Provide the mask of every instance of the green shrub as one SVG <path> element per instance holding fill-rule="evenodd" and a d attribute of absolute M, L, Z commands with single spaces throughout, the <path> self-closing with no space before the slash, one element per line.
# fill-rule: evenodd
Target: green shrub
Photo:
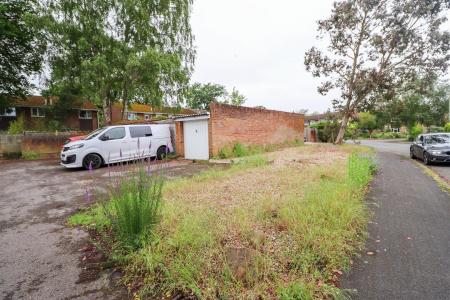
<path fill-rule="evenodd" d="M 17 119 L 11 122 L 8 129 L 8 133 L 11 134 L 22 134 L 25 130 L 25 123 L 24 118 L 21 114 Z"/>
<path fill-rule="evenodd" d="M 160 216 L 160 209 L 162 197 L 162 190 L 164 181 L 163 178 L 155 173 L 148 175 L 144 168 L 140 166 L 136 178 L 132 177 L 124 179 L 120 182 L 117 188 L 111 195 L 111 202 L 109 206 L 108 216 L 115 235 L 119 243 L 125 248 L 137 249 L 143 245 L 149 238 L 154 227 L 158 223 Z"/>
<path fill-rule="evenodd" d="M 444 131 L 446 132 L 450 132 L 450 122 L 448 123 L 446 123 L 444 127 Z"/>
<path fill-rule="evenodd" d="M 47 125 L 47 130 L 50 131 L 60 131 L 62 127 L 59 121 L 55 120 L 50 120 Z"/>
<path fill-rule="evenodd" d="M 338 134 L 340 127 L 339 123 L 335 121 L 321 121 L 311 125 L 311 128 L 316 128 L 318 131 L 318 138 L 320 142 L 326 142 L 330 143 L 334 142 L 336 137 Z"/>
<path fill-rule="evenodd" d="M 229 146 L 228 145 L 220 149 L 218 156 L 222 159 L 225 159 L 233 157 L 233 149 Z"/>
<path fill-rule="evenodd" d="M 235 157 L 240 157 L 247 156 L 251 153 L 250 152 L 247 146 L 238 142 L 236 144 L 235 142 L 233 149 L 233 153 Z"/>
<path fill-rule="evenodd" d="M 37 152 L 31 151 L 24 151 L 26 152 L 22 152 L 22 158 L 28 160 L 34 160 L 39 158 L 40 156 L 41 155 Z"/>
<path fill-rule="evenodd" d="M 417 123 L 410 129 L 410 133 L 409 138 L 411 140 L 415 140 L 417 137 L 418 136 L 423 133 L 423 127 L 422 125 Z"/>

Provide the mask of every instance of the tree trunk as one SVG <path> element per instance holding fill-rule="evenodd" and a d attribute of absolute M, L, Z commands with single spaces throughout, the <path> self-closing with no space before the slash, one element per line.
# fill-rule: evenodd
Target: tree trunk
<path fill-rule="evenodd" d="M 121 119 L 123 120 L 128 119 L 128 103 L 127 99 L 124 98 L 123 100 L 122 113 Z"/>
<path fill-rule="evenodd" d="M 344 137 L 346 129 L 348 124 L 349 118 L 349 113 L 345 113 L 341 122 L 341 124 L 338 135 L 337 136 L 335 142 L 335 144 L 342 144 L 343 142 Z"/>
<path fill-rule="evenodd" d="M 111 115 L 110 104 L 109 100 L 105 97 L 103 100 L 103 109 L 104 121 L 105 125 L 110 125 L 111 123 Z"/>

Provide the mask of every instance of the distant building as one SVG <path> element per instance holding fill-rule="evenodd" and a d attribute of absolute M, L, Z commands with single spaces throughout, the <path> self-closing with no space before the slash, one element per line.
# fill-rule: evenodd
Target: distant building
<path fill-rule="evenodd" d="M 20 116 L 24 119 L 27 129 L 32 130 L 41 126 L 55 119 L 51 109 L 59 99 L 55 97 L 46 98 L 42 96 L 31 96 L 24 99 L 17 100 L 14 106 L 0 112 L 0 130 L 7 130 L 12 122 Z M 60 125 L 65 128 L 72 130 L 91 131 L 98 128 L 98 109 L 93 103 L 80 101 L 68 109 L 68 115 Z"/>

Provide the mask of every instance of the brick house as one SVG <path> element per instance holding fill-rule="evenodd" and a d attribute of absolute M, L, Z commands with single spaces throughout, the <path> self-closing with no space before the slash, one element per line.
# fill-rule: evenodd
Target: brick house
<path fill-rule="evenodd" d="M 221 149 L 226 146 L 230 146 L 237 142 L 245 144 L 260 145 L 281 144 L 287 141 L 303 141 L 304 135 L 304 115 L 300 114 L 271 110 L 212 103 L 210 106 L 210 113 L 206 112 L 198 114 L 181 116 L 175 118 L 176 141 L 175 142 L 177 153 L 188 159 L 206 160 L 213 156 L 218 154 Z"/>
<path fill-rule="evenodd" d="M 18 100 L 14 106 L 0 113 L 0 130 L 7 130 L 11 122 L 15 120 L 20 116 L 24 118 L 25 123 L 28 128 L 32 130 L 46 125 L 50 121 L 54 120 L 50 110 L 58 99 L 55 97 L 45 98 L 42 96 L 31 96 L 23 100 Z M 98 128 L 98 110 L 96 106 L 89 102 L 80 102 L 69 109 L 68 115 L 62 126 L 72 130 L 87 131 L 91 131 Z"/>

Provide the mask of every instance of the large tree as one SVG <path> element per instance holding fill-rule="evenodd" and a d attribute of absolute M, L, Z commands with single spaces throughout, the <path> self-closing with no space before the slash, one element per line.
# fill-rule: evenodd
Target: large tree
<path fill-rule="evenodd" d="M 51 1 L 50 10 L 54 23 L 50 30 L 53 34 L 55 50 L 52 59 L 52 76 L 50 82 L 50 89 L 55 91 L 64 90 L 67 85 L 71 86 L 71 90 L 78 91 L 81 97 L 95 102 L 103 108 L 106 122 L 109 120 L 111 102 L 122 100 L 125 115 L 128 102 L 139 102 L 160 106 L 167 102 L 177 102 L 186 87 L 192 67 L 195 53 L 192 43 L 193 39 L 190 26 L 191 0 L 168 0 L 164 1 L 150 0 L 94 1 L 72 0 Z"/>
<path fill-rule="evenodd" d="M 334 107 L 341 112 L 342 120 L 336 143 L 342 143 L 346 127 L 350 118 L 368 102 L 393 99 L 396 89 L 406 88 L 419 78 L 425 81 L 445 72 L 448 68 L 450 43 L 450 33 L 441 30 L 442 24 L 446 22 L 450 4 L 449 0 L 341 0 L 334 3 L 331 16 L 327 19 L 319 21 L 319 37 L 327 39 L 328 47 L 322 51 L 314 47 L 305 54 L 306 69 L 312 73 L 314 77 L 326 77 L 325 81 L 317 89 L 322 95 L 333 89 L 340 89 L 340 98 L 333 101 Z"/>
<path fill-rule="evenodd" d="M 26 0 L 0 0 L 0 111 L 10 106 L 15 99 L 25 97 L 33 86 L 29 77 L 36 74 L 41 70 L 43 53 L 46 47 L 46 40 L 40 25 L 41 21 L 38 11 L 39 7 L 34 1 Z"/>

